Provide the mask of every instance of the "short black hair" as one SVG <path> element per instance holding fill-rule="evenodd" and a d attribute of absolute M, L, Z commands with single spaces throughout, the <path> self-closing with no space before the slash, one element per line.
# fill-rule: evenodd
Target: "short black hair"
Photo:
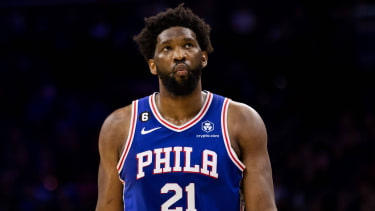
<path fill-rule="evenodd" d="M 145 26 L 138 35 L 134 36 L 134 39 L 138 45 L 142 55 L 143 55 L 146 60 L 153 58 L 157 40 L 157 37 L 162 31 L 171 27 L 178 26 L 185 27 L 191 29 L 196 35 L 197 40 L 199 45 L 202 50 L 207 52 L 208 54 L 213 52 L 213 48 L 210 39 L 210 35 L 211 27 L 202 19 L 195 14 L 188 8 L 184 8 L 184 4 L 182 3 L 173 9 L 170 8 L 163 12 L 158 13 L 157 15 L 145 18 Z"/>

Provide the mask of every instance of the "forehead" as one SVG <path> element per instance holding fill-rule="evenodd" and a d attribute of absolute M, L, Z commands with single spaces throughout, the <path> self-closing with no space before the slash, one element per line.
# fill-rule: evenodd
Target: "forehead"
<path fill-rule="evenodd" d="M 175 26 L 177 27 L 171 27 L 162 31 L 158 36 L 157 39 L 157 43 L 159 44 L 170 41 L 181 39 L 191 39 L 196 40 L 196 36 L 194 32 L 190 29 L 185 27 Z"/>

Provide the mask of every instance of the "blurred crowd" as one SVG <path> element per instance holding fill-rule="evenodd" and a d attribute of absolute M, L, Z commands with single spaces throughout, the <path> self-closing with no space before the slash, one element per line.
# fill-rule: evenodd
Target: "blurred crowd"
<path fill-rule="evenodd" d="M 375 83 L 375 4 L 365 1 L 327 2 L 322 5 L 317 2 L 278 1 L 274 0 L 253 2 L 235 0 L 230 3 L 223 1 L 203 0 L 199 1 L 187 1 L 186 5 L 210 24 L 212 28 L 212 41 L 215 51 L 209 58 L 208 66 L 203 72 L 203 88 L 248 104 L 257 110 L 264 119 L 268 132 L 268 147 L 272 165 L 276 200 L 279 211 L 319 211 L 323 210 L 352 211 L 375 211 Z M 97 196 L 98 136 L 102 122 L 113 110 L 129 104 L 133 100 L 150 94 L 158 89 L 157 78 L 151 75 L 145 62 L 132 38 L 143 26 L 143 18 L 178 4 L 173 1 L 131 1 L 113 0 L 59 1 L 53 2 L 16 0 L 0 2 L 0 211 L 17 210 L 23 211 L 64 210 L 94 210 Z"/>

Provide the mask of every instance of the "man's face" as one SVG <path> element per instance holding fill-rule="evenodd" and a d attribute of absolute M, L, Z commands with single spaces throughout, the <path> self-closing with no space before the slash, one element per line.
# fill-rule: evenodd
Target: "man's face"
<path fill-rule="evenodd" d="M 158 35 L 155 49 L 154 58 L 149 60 L 149 66 L 152 73 L 158 75 L 165 88 L 170 92 L 178 96 L 188 95 L 195 89 L 200 81 L 201 75 L 201 71 L 207 64 L 207 52 L 202 52 L 198 43 L 194 32 L 188 28 L 182 27 L 172 27 L 163 31 Z"/>

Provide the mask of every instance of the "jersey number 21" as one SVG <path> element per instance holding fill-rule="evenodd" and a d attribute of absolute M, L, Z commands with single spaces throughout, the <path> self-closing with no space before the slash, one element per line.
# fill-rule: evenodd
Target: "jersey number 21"
<path fill-rule="evenodd" d="M 161 211 L 183 211 L 183 207 L 177 207 L 174 209 L 169 209 L 172 205 L 183 197 L 182 188 L 176 183 L 166 183 L 161 189 L 161 193 L 164 194 L 168 193 L 169 191 L 173 191 L 176 193 L 175 194 L 161 205 Z M 197 211 L 195 208 L 195 185 L 194 183 L 190 183 L 189 185 L 185 187 L 185 191 L 187 192 L 187 207 L 186 211 Z"/>

